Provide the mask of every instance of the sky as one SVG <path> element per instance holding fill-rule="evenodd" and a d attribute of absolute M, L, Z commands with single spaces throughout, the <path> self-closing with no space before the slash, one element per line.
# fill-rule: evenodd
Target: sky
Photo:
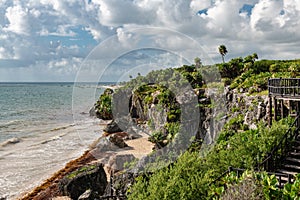
<path fill-rule="evenodd" d="M 228 50 L 225 61 L 235 57 L 245 56 L 256 52 L 260 59 L 292 59 L 299 58 L 300 36 L 300 0 L 294 0 L 133 0 L 0 0 L 0 82 L 33 81 L 77 81 L 78 73 L 85 74 L 81 81 L 88 81 L 90 74 L 97 74 L 96 80 L 105 75 L 104 81 L 114 81 L 122 76 L 140 71 L 146 74 L 146 70 L 141 70 L 151 66 L 160 65 L 166 67 L 192 62 L 192 57 L 198 54 L 205 64 L 221 62 L 221 57 L 218 52 L 218 46 L 224 44 Z M 98 63 L 97 59 L 107 59 Z M 96 60 L 95 54 L 100 55 Z"/>

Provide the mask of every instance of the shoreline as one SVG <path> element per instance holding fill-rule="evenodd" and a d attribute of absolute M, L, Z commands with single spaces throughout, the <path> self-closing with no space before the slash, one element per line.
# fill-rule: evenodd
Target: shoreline
<path fill-rule="evenodd" d="M 26 200 L 37 199 L 35 200 L 42 199 L 50 199 L 52 194 L 56 194 L 58 191 L 58 185 L 57 185 L 60 179 L 61 179 L 67 174 L 92 161 L 96 159 L 90 154 L 90 150 L 86 150 L 78 159 L 72 160 L 65 165 L 65 167 L 53 174 L 50 178 L 46 179 L 43 183 L 35 188 L 31 191 L 19 198 L 17 199 L 22 200 Z"/>
<path fill-rule="evenodd" d="M 36 188 L 42 185 L 56 173 L 66 166 L 66 165 L 82 156 L 89 148 L 90 143 L 102 135 L 102 130 L 107 123 L 98 119 L 88 118 L 86 121 L 81 123 L 77 126 L 67 124 L 67 126 L 54 126 L 51 128 L 47 127 L 47 131 L 41 132 L 33 137 L 25 137 L 18 140 L 10 140 L 3 145 L 0 150 L 1 177 L 0 185 L 1 183 L 0 199 L 21 199 L 27 194 L 31 192 Z"/>
<path fill-rule="evenodd" d="M 61 196 L 58 186 L 59 182 L 68 174 L 72 172 L 85 165 L 93 163 L 102 163 L 107 176 L 108 181 L 110 177 L 110 159 L 118 155 L 132 155 L 138 159 L 151 153 L 154 146 L 154 144 L 148 141 L 148 135 L 144 133 L 140 133 L 141 137 L 135 138 L 136 139 L 125 140 L 127 147 L 116 149 L 112 151 L 99 153 L 102 157 L 97 158 L 99 155 L 94 154 L 93 151 L 96 147 L 91 147 L 102 139 L 108 137 L 107 135 L 101 136 L 97 139 L 90 145 L 89 149 L 85 151 L 77 158 L 70 161 L 65 164 L 65 166 L 51 175 L 39 185 L 31 190 L 21 195 L 16 199 L 21 200 L 28 200 L 32 199 L 37 200 L 50 199 Z M 105 124 L 101 124 L 102 126 Z"/>

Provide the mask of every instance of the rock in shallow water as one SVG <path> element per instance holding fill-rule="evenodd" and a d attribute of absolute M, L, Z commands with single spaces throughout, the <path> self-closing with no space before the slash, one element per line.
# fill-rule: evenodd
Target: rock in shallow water
<path fill-rule="evenodd" d="M 21 139 L 19 138 L 11 138 L 2 143 L 0 143 L 0 147 L 4 147 L 9 145 L 14 144 L 21 142 Z"/>

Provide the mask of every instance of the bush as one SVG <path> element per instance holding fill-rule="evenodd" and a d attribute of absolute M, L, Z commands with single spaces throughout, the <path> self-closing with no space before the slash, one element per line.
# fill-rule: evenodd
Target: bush
<path fill-rule="evenodd" d="M 96 102 L 95 107 L 96 116 L 101 119 L 108 120 L 112 119 L 112 98 L 113 90 L 109 89 L 106 89 L 103 94 L 101 94 L 98 101 Z"/>
<path fill-rule="evenodd" d="M 210 198 L 214 198 L 218 195 L 211 191 L 209 184 L 223 173 L 230 166 L 249 169 L 253 168 L 257 163 L 261 162 L 264 157 L 279 140 L 289 127 L 289 120 L 284 119 L 278 122 L 274 122 L 272 127 L 270 129 L 261 123 L 257 130 L 250 130 L 234 134 L 215 146 L 208 154 L 205 158 L 201 158 L 198 152 L 192 152 L 188 151 L 181 155 L 177 161 L 171 166 L 162 169 L 147 178 L 139 178 L 137 182 L 130 190 L 129 199 L 205 199 L 209 198 L 209 194 L 211 194 Z M 222 193 L 221 189 L 218 194 Z"/>
<path fill-rule="evenodd" d="M 296 179 L 295 179 L 294 183 L 285 184 L 283 189 L 278 188 L 278 181 L 275 175 L 269 175 L 265 172 L 249 172 L 245 171 L 241 177 L 237 177 L 235 173 L 232 172 L 226 176 L 220 181 L 221 185 L 215 185 L 209 190 L 216 191 L 225 191 L 220 195 L 222 199 L 227 200 L 240 199 L 257 199 L 276 200 L 280 200 L 284 199 L 289 200 L 289 199 L 300 200 L 300 174 L 296 175 Z"/>

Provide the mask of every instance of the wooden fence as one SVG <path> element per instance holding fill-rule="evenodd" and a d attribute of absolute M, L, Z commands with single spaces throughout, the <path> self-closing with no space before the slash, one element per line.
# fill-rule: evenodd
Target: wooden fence
<path fill-rule="evenodd" d="M 300 96 L 300 79 L 298 78 L 273 78 L 268 80 L 268 86 L 269 94 L 273 95 L 290 96 Z"/>

